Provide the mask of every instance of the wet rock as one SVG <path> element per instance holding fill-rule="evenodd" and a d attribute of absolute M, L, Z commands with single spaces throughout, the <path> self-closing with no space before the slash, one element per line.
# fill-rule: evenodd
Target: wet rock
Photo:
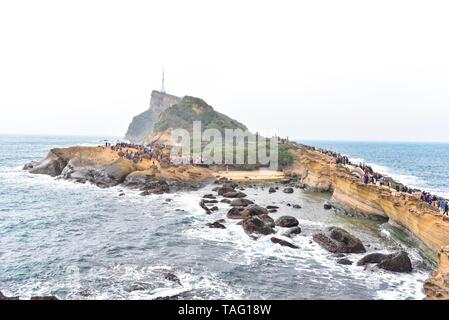
<path fill-rule="evenodd" d="M 267 211 L 269 211 L 269 213 L 276 213 L 277 211 L 277 209 L 271 209 Z"/>
<path fill-rule="evenodd" d="M 55 296 L 34 296 L 29 300 L 42 300 L 40 301 L 47 300 L 60 300 Z"/>
<path fill-rule="evenodd" d="M 40 163 L 36 161 L 30 161 L 32 162 L 28 163 L 23 166 L 23 170 L 28 170 L 32 169 L 37 165 Z"/>
<path fill-rule="evenodd" d="M 120 193 L 119 195 L 120 197 L 125 196 L 125 193 Z"/>
<path fill-rule="evenodd" d="M 222 186 L 224 187 L 219 188 L 217 191 L 218 195 L 222 195 L 221 196 L 227 193 L 231 192 L 235 192 L 237 191 L 233 188 L 229 187 Z"/>
<path fill-rule="evenodd" d="M 181 285 L 181 282 L 179 278 L 174 274 L 169 272 L 170 273 L 165 273 L 164 276 L 165 279 L 175 283 Z"/>
<path fill-rule="evenodd" d="M 6 297 L 0 290 L 0 300 L 19 300 L 19 297 Z"/>
<path fill-rule="evenodd" d="M 219 202 L 224 203 L 230 204 L 232 201 L 229 199 L 223 199 Z"/>
<path fill-rule="evenodd" d="M 253 204 L 248 206 L 243 210 L 248 217 L 253 216 L 268 214 L 268 210 L 265 208 L 255 204 Z"/>
<path fill-rule="evenodd" d="M 269 211 L 264 208 L 254 204 L 248 206 L 244 208 L 240 207 L 234 207 L 229 210 L 227 214 L 227 217 L 233 219 L 245 219 L 254 216 L 263 215 L 267 215 Z"/>
<path fill-rule="evenodd" d="M 249 205 L 254 204 L 254 202 L 250 200 L 241 198 L 237 199 L 235 199 L 229 204 L 232 206 L 238 206 L 245 207 Z"/>
<path fill-rule="evenodd" d="M 266 214 L 262 214 L 262 215 L 257 216 L 270 227 L 272 228 L 275 227 L 275 222 L 270 216 Z"/>
<path fill-rule="evenodd" d="M 313 235 L 313 240 L 325 249 L 333 253 L 363 253 L 367 251 L 360 240 L 346 231 L 340 228 L 336 227 L 329 227 L 325 233 L 320 233 Z"/>
<path fill-rule="evenodd" d="M 271 205 L 269 205 L 265 207 L 269 210 L 274 209 L 279 209 L 279 207 L 277 206 Z"/>
<path fill-rule="evenodd" d="M 373 253 L 367 255 L 357 262 L 357 266 L 364 266 L 368 264 L 377 264 L 381 262 L 386 259 L 391 258 L 391 255 L 387 254 L 377 253 Z"/>
<path fill-rule="evenodd" d="M 272 237 L 271 240 L 272 243 L 278 244 L 282 246 L 290 247 L 291 248 L 298 249 L 299 247 L 287 241 L 274 237 Z"/>
<path fill-rule="evenodd" d="M 204 197 L 202 198 L 207 199 L 216 199 L 216 197 L 212 194 L 206 194 L 202 196 Z"/>
<path fill-rule="evenodd" d="M 68 164 L 68 160 L 61 157 L 50 151 L 46 158 L 42 161 L 38 163 L 33 165 L 30 169 L 28 169 L 30 173 L 38 174 L 42 174 L 49 175 L 53 177 L 59 176 L 67 165 Z"/>
<path fill-rule="evenodd" d="M 137 284 L 132 284 L 124 289 L 128 292 L 140 291 L 147 290 L 148 288 L 148 286 L 141 283 L 135 283 Z"/>
<path fill-rule="evenodd" d="M 235 189 L 239 187 L 237 183 L 233 182 L 229 182 L 225 183 L 221 186 L 223 187 Z"/>
<path fill-rule="evenodd" d="M 214 206 L 209 209 L 212 211 L 217 211 L 220 209 L 216 206 Z"/>
<path fill-rule="evenodd" d="M 212 223 L 207 223 L 206 225 L 210 228 L 224 229 L 226 228 L 220 221 L 216 221 Z"/>
<path fill-rule="evenodd" d="M 289 229 L 283 234 L 283 235 L 287 237 L 294 237 L 292 236 L 297 235 L 301 233 L 302 231 L 300 227 L 293 227 Z"/>
<path fill-rule="evenodd" d="M 303 208 L 299 205 L 296 204 L 292 206 L 294 209 L 299 209 Z"/>
<path fill-rule="evenodd" d="M 218 203 L 218 200 L 212 200 L 202 199 L 201 201 L 206 204 L 213 204 Z"/>
<path fill-rule="evenodd" d="M 342 258 L 342 259 L 337 260 L 337 263 L 343 265 L 352 265 L 353 263 L 352 261 L 346 258 Z"/>
<path fill-rule="evenodd" d="M 276 191 L 277 190 L 273 187 L 270 187 L 268 191 L 270 193 L 275 193 Z"/>
<path fill-rule="evenodd" d="M 152 194 L 161 194 L 166 193 L 170 191 L 170 188 L 167 182 L 162 180 L 158 180 L 160 181 L 153 181 L 145 185 L 144 190 L 140 195 L 144 196 Z"/>
<path fill-rule="evenodd" d="M 289 203 L 285 204 L 289 207 L 293 206 Z"/>
<path fill-rule="evenodd" d="M 282 216 L 276 220 L 275 225 L 278 226 L 287 228 L 294 227 L 299 225 L 299 221 L 295 218 L 291 216 Z"/>
<path fill-rule="evenodd" d="M 329 210 L 333 208 L 333 207 L 330 203 L 326 202 L 323 206 L 325 210 Z"/>
<path fill-rule="evenodd" d="M 294 192 L 294 189 L 291 187 L 287 187 L 289 188 L 284 188 L 283 191 L 285 193 L 290 194 Z"/>
<path fill-rule="evenodd" d="M 274 233 L 274 230 L 258 217 L 257 216 L 253 216 L 243 221 L 242 225 L 245 232 L 250 235 L 252 234 L 267 235 Z"/>
<path fill-rule="evenodd" d="M 407 272 L 412 272 L 412 269 L 413 270 L 411 261 L 407 253 L 403 251 L 402 251 L 398 253 L 397 253 L 386 259 L 380 262 L 377 266 L 382 269 L 389 271 L 396 272 L 402 272 L 400 273 Z"/>
<path fill-rule="evenodd" d="M 226 198 L 243 198 L 247 196 L 245 193 L 238 191 L 234 191 L 232 192 L 228 192 L 223 194 L 222 196 Z"/>
<path fill-rule="evenodd" d="M 230 209 L 227 214 L 227 217 L 231 219 L 244 219 L 249 217 L 247 215 L 243 213 L 244 209 L 240 207 L 234 207 Z"/>
<path fill-rule="evenodd" d="M 210 209 L 208 208 L 204 202 L 204 200 L 201 200 L 199 204 L 201 208 L 205 210 L 206 214 L 210 214 L 212 213 Z"/>

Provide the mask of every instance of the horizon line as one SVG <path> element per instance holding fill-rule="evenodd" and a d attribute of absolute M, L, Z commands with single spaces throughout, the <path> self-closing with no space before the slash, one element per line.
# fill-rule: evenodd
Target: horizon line
<path fill-rule="evenodd" d="M 449 140 L 445 141 L 445 140 L 438 141 L 432 140 L 378 140 L 372 139 L 362 140 L 338 139 L 308 138 L 304 139 L 300 138 L 289 138 L 290 141 L 299 142 L 299 143 L 304 142 L 346 142 L 355 143 L 359 142 L 372 143 L 419 143 L 442 144 L 449 144 Z M 81 137 L 104 138 L 125 138 L 121 135 L 107 135 L 93 134 L 67 134 L 45 133 L 12 133 L 0 132 L 0 136 L 37 136 L 60 137 Z"/>

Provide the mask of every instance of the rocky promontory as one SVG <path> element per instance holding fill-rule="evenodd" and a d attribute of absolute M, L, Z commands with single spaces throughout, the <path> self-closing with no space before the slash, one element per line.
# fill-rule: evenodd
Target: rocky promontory
<path fill-rule="evenodd" d="M 159 193 L 184 187 L 191 188 L 199 186 L 214 179 L 211 171 L 203 167 L 187 165 L 172 165 L 143 157 L 140 161 L 134 161 L 121 156 L 117 151 L 105 146 L 91 147 L 77 147 L 57 148 L 50 150 L 47 156 L 42 161 L 29 163 L 23 168 L 34 174 L 43 174 L 70 180 L 82 183 L 89 182 L 100 187 L 109 187 L 121 184 L 129 187 L 141 189 L 150 193 Z"/>
<path fill-rule="evenodd" d="M 354 173 L 354 169 L 349 165 L 337 164 L 335 158 L 306 146 L 291 143 L 290 150 L 295 156 L 295 162 L 283 171 L 287 175 L 297 177 L 299 184 L 315 191 L 328 192 L 332 193 L 332 206 L 350 215 L 358 215 L 386 220 L 393 225 L 402 227 L 419 240 L 439 256 L 438 267 L 432 278 L 426 282 L 425 289 L 428 299 L 449 299 L 449 220 L 443 217 L 437 208 L 429 205 L 421 200 L 418 194 L 399 192 L 388 187 L 371 184 L 366 184 Z"/>

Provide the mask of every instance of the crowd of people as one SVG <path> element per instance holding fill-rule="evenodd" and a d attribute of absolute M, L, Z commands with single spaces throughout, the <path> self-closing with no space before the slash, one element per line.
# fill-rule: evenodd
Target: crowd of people
<path fill-rule="evenodd" d="M 428 192 L 415 189 L 406 186 L 397 182 L 392 179 L 374 171 L 371 166 L 364 163 L 353 164 L 348 157 L 330 150 L 312 147 L 307 147 L 310 149 L 335 158 L 336 164 L 347 165 L 359 168 L 363 171 L 363 175 L 361 178 L 365 184 L 375 184 L 379 186 L 386 186 L 398 192 L 404 192 L 410 194 L 418 194 L 420 199 L 430 205 L 438 209 L 444 215 L 449 216 L 449 200 L 439 197 Z"/>
<path fill-rule="evenodd" d="M 120 157 L 127 159 L 136 163 L 141 162 L 146 159 L 159 162 L 163 161 L 163 151 L 166 147 L 164 144 L 156 143 L 145 145 L 136 144 L 124 142 L 118 142 L 113 145 L 109 142 L 105 142 L 105 147 L 109 148 L 113 151 L 116 151 Z"/>
<path fill-rule="evenodd" d="M 200 156 L 195 158 L 184 156 L 170 156 L 170 151 L 166 145 L 158 142 L 145 145 L 123 142 L 118 142 L 114 145 L 109 142 L 105 142 L 105 147 L 117 152 L 119 156 L 126 159 L 138 163 L 146 159 L 154 162 L 179 165 L 180 164 L 187 164 L 201 166 L 205 165 L 203 160 Z"/>

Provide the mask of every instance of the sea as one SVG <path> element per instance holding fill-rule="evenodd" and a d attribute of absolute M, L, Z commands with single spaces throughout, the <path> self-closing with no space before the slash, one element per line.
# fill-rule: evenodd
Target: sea
<path fill-rule="evenodd" d="M 405 232 L 384 222 L 346 216 L 324 209 L 323 204 L 330 199 L 330 194 L 310 192 L 298 189 L 291 195 L 279 191 L 270 195 L 266 186 L 245 187 L 247 198 L 262 206 L 278 205 L 279 211 L 270 215 L 275 219 L 283 215 L 292 215 L 298 219 L 303 233 L 290 239 L 299 249 L 286 248 L 272 243 L 269 236 L 255 240 L 246 235 L 235 220 L 225 220 L 226 229 L 210 229 L 205 224 L 225 217 L 230 205 L 218 203 L 219 210 L 208 216 L 198 204 L 204 194 L 211 193 L 212 185 L 199 190 L 158 195 L 140 196 L 138 191 L 121 187 L 99 188 L 90 184 L 82 184 L 42 175 L 33 175 L 21 169 L 28 162 L 44 158 L 50 148 L 77 145 L 102 145 L 105 139 L 113 141 L 114 137 L 30 136 L 0 135 L 0 291 L 7 296 L 19 296 L 25 299 L 32 296 L 54 295 L 62 299 L 309 299 L 399 299 L 421 299 L 425 296 L 422 287 L 435 265 L 433 260 L 423 252 L 421 245 Z M 442 144 L 417 144 L 318 142 L 314 145 L 333 149 L 377 166 L 378 170 L 411 184 L 446 195 L 448 164 L 445 160 L 449 154 L 449 146 Z M 364 254 L 351 254 L 346 257 L 355 263 L 348 266 L 337 263 L 338 257 L 329 253 L 312 241 L 312 235 L 330 226 L 339 226 L 360 238 L 369 252 L 389 253 L 404 250 L 408 252 L 414 268 L 410 274 L 397 274 L 370 267 L 360 267 L 355 264 Z M 276 227 L 277 235 L 282 238 L 283 228 Z M 301 209 L 294 209 L 292 204 L 300 204 Z"/>
<path fill-rule="evenodd" d="M 373 170 L 391 177 L 400 182 L 410 187 L 430 192 L 433 194 L 449 199 L 449 143 L 394 142 L 362 142 L 340 141 L 301 141 L 305 144 L 331 150 L 346 155 L 355 163 L 359 163 L 363 162 L 372 166 Z"/>

